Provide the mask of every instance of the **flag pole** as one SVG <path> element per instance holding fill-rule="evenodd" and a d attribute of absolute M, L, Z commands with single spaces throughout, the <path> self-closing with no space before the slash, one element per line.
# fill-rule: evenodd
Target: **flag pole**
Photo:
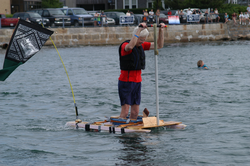
<path fill-rule="evenodd" d="M 154 46 L 155 62 L 155 79 L 156 95 L 156 110 L 157 122 L 158 127 L 159 125 L 159 101 L 158 86 L 158 58 L 157 54 L 158 56 L 157 43 L 157 24 L 155 24 L 153 25 L 154 29 Z"/>

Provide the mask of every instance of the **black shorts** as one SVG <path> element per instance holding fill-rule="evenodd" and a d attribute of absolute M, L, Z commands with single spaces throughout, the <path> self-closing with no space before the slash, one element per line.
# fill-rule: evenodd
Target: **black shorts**
<path fill-rule="evenodd" d="M 141 82 L 138 83 L 134 82 L 128 82 L 118 81 L 118 89 L 119 93 L 120 101 L 121 106 L 125 104 L 132 105 L 137 104 L 135 105 L 140 105 L 141 97 Z"/>

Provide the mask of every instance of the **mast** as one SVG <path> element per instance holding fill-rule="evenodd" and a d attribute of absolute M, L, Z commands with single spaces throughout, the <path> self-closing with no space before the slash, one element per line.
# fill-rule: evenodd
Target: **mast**
<path fill-rule="evenodd" d="M 158 58 L 157 54 L 158 56 L 157 43 L 157 24 L 154 24 L 154 46 L 155 62 L 155 79 L 156 95 L 156 110 L 157 122 L 158 127 L 159 125 L 159 101 L 158 86 Z"/>

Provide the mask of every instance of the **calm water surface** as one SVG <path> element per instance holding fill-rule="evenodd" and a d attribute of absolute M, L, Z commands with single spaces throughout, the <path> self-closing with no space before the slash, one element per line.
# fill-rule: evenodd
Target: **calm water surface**
<path fill-rule="evenodd" d="M 159 85 L 160 117 L 165 121 L 180 121 L 187 125 L 186 130 L 160 130 L 145 134 L 117 134 L 86 132 L 65 127 L 66 122 L 76 119 L 70 87 L 63 67 L 55 49 L 53 48 L 45 47 L 25 64 L 21 66 L 4 82 L 0 82 L 0 165 L 31 165 L 45 166 L 50 165 L 135 165 L 201 166 L 205 165 L 246 166 L 250 164 L 250 84 L 250 68 L 249 41 L 231 42 L 172 44 L 166 46 L 159 51 Z M 117 87 L 119 72 L 118 46 L 88 47 L 74 48 L 58 48 L 66 66 L 74 91 L 80 119 L 91 122 L 104 120 L 105 116 L 119 115 L 120 109 Z M 143 72 L 141 113 L 146 106 L 150 112 L 150 115 L 155 115 L 155 98 L 154 51 L 148 51 L 146 68 Z M 198 70 L 196 64 L 201 58 L 211 70 Z M 3 64 L 5 50 L 0 50 L 0 64 Z"/>

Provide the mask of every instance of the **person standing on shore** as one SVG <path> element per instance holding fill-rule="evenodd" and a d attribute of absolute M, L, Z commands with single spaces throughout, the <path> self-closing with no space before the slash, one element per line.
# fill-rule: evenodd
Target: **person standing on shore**
<path fill-rule="evenodd" d="M 187 15 L 191 15 L 192 13 L 192 12 L 190 8 L 188 8 L 187 13 Z"/>
<path fill-rule="evenodd" d="M 133 37 L 129 40 L 125 41 L 120 45 L 119 50 L 120 67 L 121 71 L 118 81 L 118 88 L 120 100 L 121 108 L 120 118 L 126 118 L 129 112 L 129 109 L 131 109 L 129 119 L 136 120 L 139 113 L 139 107 L 141 100 L 141 80 L 142 82 L 141 74 L 141 70 L 145 69 L 145 51 L 154 49 L 154 42 L 144 42 L 149 34 L 148 30 L 146 28 L 146 23 L 140 23 L 138 27 L 134 28 Z M 165 24 L 161 23 L 160 25 L 157 43 L 157 48 L 159 49 L 163 47 L 164 43 L 164 30 Z"/>
<path fill-rule="evenodd" d="M 154 12 L 152 8 L 151 11 L 149 13 L 149 23 L 152 24 L 154 23 Z"/>
<path fill-rule="evenodd" d="M 98 18 L 99 14 L 96 12 L 94 15 L 94 26 L 97 26 Z"/>
<path fill-rule="evenodd" d="M 143 15 L 143 22 L 147 23 L 148 17 L 148 13 L 146 8 L 145 11 L 143 13 L 144 17 Z"/>
<path fill-rule="evenodd" d="M 247 8 L 247 11 L 250 16 L 250 3 Z"/>
<path fill-rule="evenodd" d="M 161 10 L 157 9 L 156 13 L 155 13 L 157 21 L 156 23 L 159 24 L 159 21 L 160 11 Z"/>
<path fill-rule="evenodd" d="M 131 14 L 129 10 L 128 10 L 126 14 L 126 16 L 131 16 Z"/>

